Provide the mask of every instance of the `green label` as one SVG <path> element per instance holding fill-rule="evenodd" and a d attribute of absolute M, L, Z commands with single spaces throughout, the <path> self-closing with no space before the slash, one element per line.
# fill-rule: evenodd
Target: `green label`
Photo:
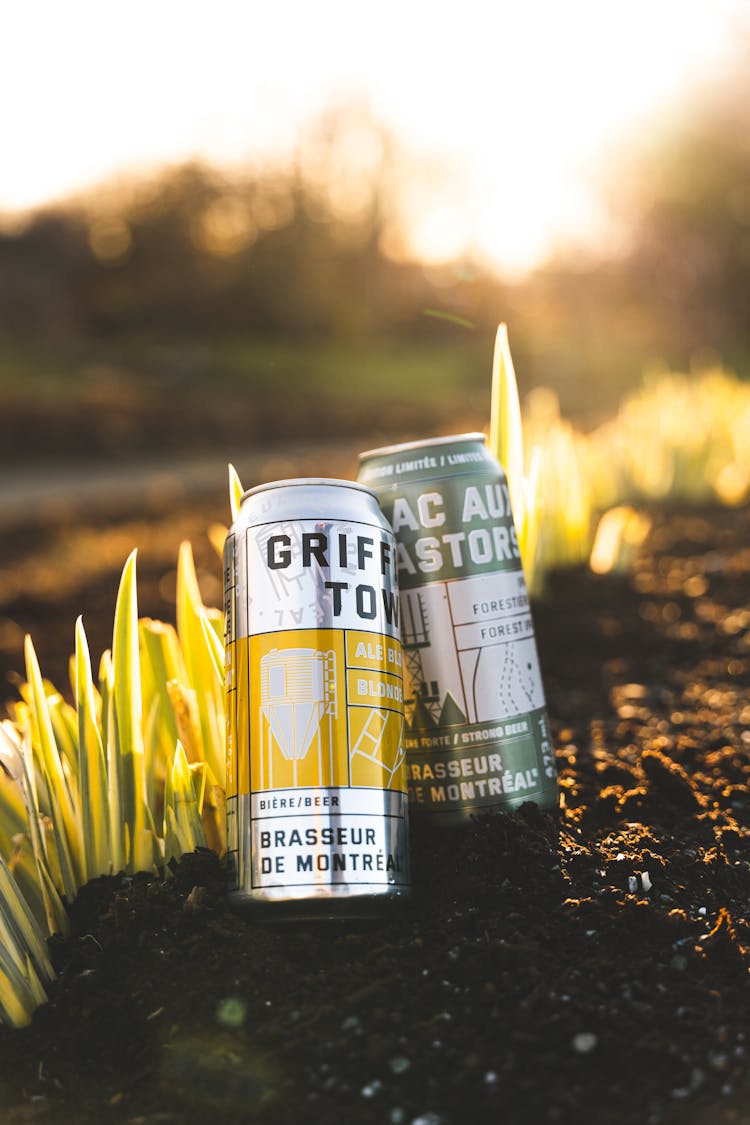
<path fill-rule="evenodd" d="M 392 527 L 397 540 L 397 567 L 400 588 L 405 591 L 435 581 L 443 581 L 460 577 L 521 569 L 520 552 L 512 515 L 509 492 L 505 479 L 479 478 L 473 475 L 422 482 L 403 482 L 397 492 L 391 488 L 379 494 L 382 509 Z"/>
<path fill-rule="evenodd" d="M 496 807 L 513 807 L 531 799 L 547 806 L 556 801 L 554 758 L 548 734 L 544 695 L 529 602 L 505 475 L 482 444 L 474 442 L 436 444 L 427 448 L 379 457 L 363 464 L 360 479 L 374 489 L 396 536 L 404 669 L 405 748 L 407 755 L 410 801 L 433 812 L 458 814 Z"/>
<path fill-rule="evenodd" d="M 403 740 L 408 756 L 409 799 L 415 807 L 425 807 L 435 813 L 490 809 L 499 805 L 514 807 L 527 801 L 548 804 L 556 798 L 554 757 L 545 712 L 542 707 L 529 714 L 493 724 L 474 724 L 409 732 Z"/>

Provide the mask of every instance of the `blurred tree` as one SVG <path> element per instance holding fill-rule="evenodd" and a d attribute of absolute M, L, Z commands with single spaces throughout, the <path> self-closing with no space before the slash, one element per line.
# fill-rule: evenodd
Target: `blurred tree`
<path fill-rule="evenodd" d="M 289 166 L 230 175 L 196 162 L 165 170 L 156 178 L 104 189 L 64 209 L 33 215 L 20 233 L 0 237 L 0 328 L 22 333 L 56 325 L 74 335 L 149 333 L 282 335 L 287 339 L 321 337 L 358 338 L 424 334 L 425 309 L 437 308 L 491 324 L 498 320 L 498 283 L 470 267 L 428 274 L 419 262 L 392 259 L 385 249 L 398 218 L 398 189 L 404 172 L 396 144 L 365 106 L 354 104 L 326 112 L 303 138 Z"/>
<path fill-rule="evenodd" d="M 40 211 L 26 225 L 11 233 L 0 233 L 0 331 L 5 334 L 26 333 L 36 335 L 43 333 L 55 339 L 76 335 L 82 329 L 85 313 L 80 302 L 81 285 L 88 265 L 85 222 L 77 211 L 59 208 Z"/>
<path fill-rule="evenodd" d="M 629 248 L 621 267 L 630 278 L 630 288 L 648 308 L 659 325 L 658 335 L 673 357 L 687 359 L 693 354 L 712 350 L 738 363 L 750 356 L 750 324 L 747 313 L 750 291 L 750 73 L 744 65 L 722 75 L 713 91 L 703 91 L 682 115 L 679 124 L 669 120 L 649 143 L 635 146 L 617 166 L 616 205 L 630 229 Z"/>

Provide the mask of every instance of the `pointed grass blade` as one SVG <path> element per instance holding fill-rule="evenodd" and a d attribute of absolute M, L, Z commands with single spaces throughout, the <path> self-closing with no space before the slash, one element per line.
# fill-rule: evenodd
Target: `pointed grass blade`
<path fill-rule="evenodd" d="M 114 672 L 111 653 L 108 649 L 102 656 L 99 669 L 99 681 L 102 704 L 102 713 L 101 725 L 107 772 L 107 786 L 109 821 L 109 832 L 112 873 L 119 873 L 125 869 L 127 860 L 125 837 L 125 828 L 122 811 L 123 805 L 122 765 L 119 744 L 117 726 L 115 719 Z"/>
<path fill-rule="evenodd" d="M 23 785 L 27 810 L 29 831 L 39 884 L 42 896 L 47 927 L 50 935 L 57 932 L 66 933 L 68 926 L 67 916 L 60 895 L 50 872 L 50 866 L 56 871 L 61 887 L 62 881 L 53 832 L 47 829 L 52 827 L 50 821 L 41 814 L 38 802 L 33 752 L 30 741 L 30 735 L 27 731 L 23 736 L 22 747 Z"/>
<path fill-rule="evenodd" d="M 161 819 L 163 808 L 163 790 L 167 764 L 171 759 L 176 741 L 180 735 L 168 688 L 170 681 L 185 682 L 186 673 L 177 635 L 173 627 L 160 621 L 142 618 L 139 622 L 143 710 L 146 717 L 144 732 L 144 747 L 146 758 L 146 776 L 148 805 L 154 817 Z"/>
<path fill-rule="evenodd" d="M 31 638 L 26 636 L 25 647 L 27 677 L 30 693 L 30 707 L 39 744 L 40 763 L 47 780 L 51 816 L 65 897 L 72 901 L 82 880 L 82 865 L 80 855 L 76 855 L 74 850 L 79 846 L 79 835 L 74 810 L 55 739 L 40 670 Z"/>
<path fill-rule="evenodd" d="M 233 465 L 229 462 L 228 467 L 229 489 L 230 509 L 233 523 L 239 514 L 244 489 L 239 477 Z"/>
<path fill-rule="evenodd" d="M 225 777 L 225 735 L 223 671 L 216 677 L 216 656 L 218 640 L 211 637 L 210 633 L 215 631 L 213 623 L 202 603 L 190 543 L 185 541 L 180 545 L 177 576 L 177 625 L 181 648 L 184 656 L 190 690 L 195 693 L 200 730 L 202 749 L 200 756 L 189 755 L 192 760 L 205 760 L 217 782 L 223 785 Z"/>
<path fill-rule="evenodd" d="M 518 528 L 521 556 L 529 593 L 535 596 L 542 592 L 543 570 L 539 563 L 538 552 L 543 506 L 541 490 L 541 470 L 542 456 L 540 446 L 535 446 L 532 451 L 530 470 L 524 484 L 523 525 Z"/>
<path fill-rule="evenodd" d="M 178 741 L 169 773 L 169 781 L 165 797 L 165 862 L 178 858 L 181 854 L 194 851 L 198 847 L 206 847 L 206 842 L 200 818 L 200 813 L 193 780 L 193 775 L 182 745 Z"/>
<path fill-rule="evenodd" d="M 524 500 L 523 493 L 524 463 L 522 422 L 516 377 L 508 340 L 507 326 L 501 322 L 497 331 L 493 357 L 491 401 L 490 450 L 500 463 L 506 474 L 514 517 L 517 524 L 522 524 Z"/>
<path fill-rule="evenodd" d="M 87 880 L 110 872 L 111 868 L 107 773 L 101 734 L 97 720 L 95 695 L 88 644 L 82 618 L 76 621 L 75 642 L 75 684 L 78 725 L 78 765 L 82 827 Z"/>
<path fill-rule="evenodd" d="M 112 659 L 114 678 L 114 713 L 121 769 L 122 797 L 121 809 L 127 844 L 126 859 L 128 871 L 150 870 L 153 864 L 153 852 L 147 831 L 144 811 L 146 787 L 145 778 L 145 760 L 142 727 L 142 707 L 138 628 L 136 573 L 136 553 L 135 549 L 126 560 L 117 597 L 113 635 Z"/>

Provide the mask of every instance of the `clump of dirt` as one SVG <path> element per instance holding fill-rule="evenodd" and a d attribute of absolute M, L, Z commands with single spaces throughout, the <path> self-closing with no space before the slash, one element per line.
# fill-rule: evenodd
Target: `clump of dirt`
<path fill-rule="evenodd" d="M 4 1121 L 109 1122 L 152 1125 L 260 1119 L 269 1123 L 383 1122 L 434 1125 L 471 1122 L 690 1125 L 748 1121 L 748 1007 L 750 1003 L 750 607 L 750 509 L 654 513 L 654 531 L 631 577 L 598 579 L 581 570 L 555 575 L 535 617 L 560 773 L 561 813 L 541 814 L 534 805 L 441 833 L 417 821 L 413 826 L 414 899 L 378 924 L 314 923 L 282 927 L 238 919 L 225 902 L 222 866 L 210 852 L 184 858 L 171 878 L 101 879 L 86 887 L 71 910 L 72 936 L 53 945 L 60 978 L 28 1030 L 0 1030 L 0 1099 Z"/>

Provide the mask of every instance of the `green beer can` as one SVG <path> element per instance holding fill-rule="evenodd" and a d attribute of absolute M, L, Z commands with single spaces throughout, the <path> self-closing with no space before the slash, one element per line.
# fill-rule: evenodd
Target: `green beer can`
<path fill-rule="evenodd" d="M 504 471 L 487 449 L 483 433 L 470 433 L 380 448 L 361 453 L 358 480 L 374 491 L 396 537 L 404 675 L 405 742 L 410 803 L 414 813 L 425 812 L 440 823 L 461 823 L 473 815 L 514 808 L 530 800 L 547 809 L 558 805 L 555 766 L 528 594 Z"/>

